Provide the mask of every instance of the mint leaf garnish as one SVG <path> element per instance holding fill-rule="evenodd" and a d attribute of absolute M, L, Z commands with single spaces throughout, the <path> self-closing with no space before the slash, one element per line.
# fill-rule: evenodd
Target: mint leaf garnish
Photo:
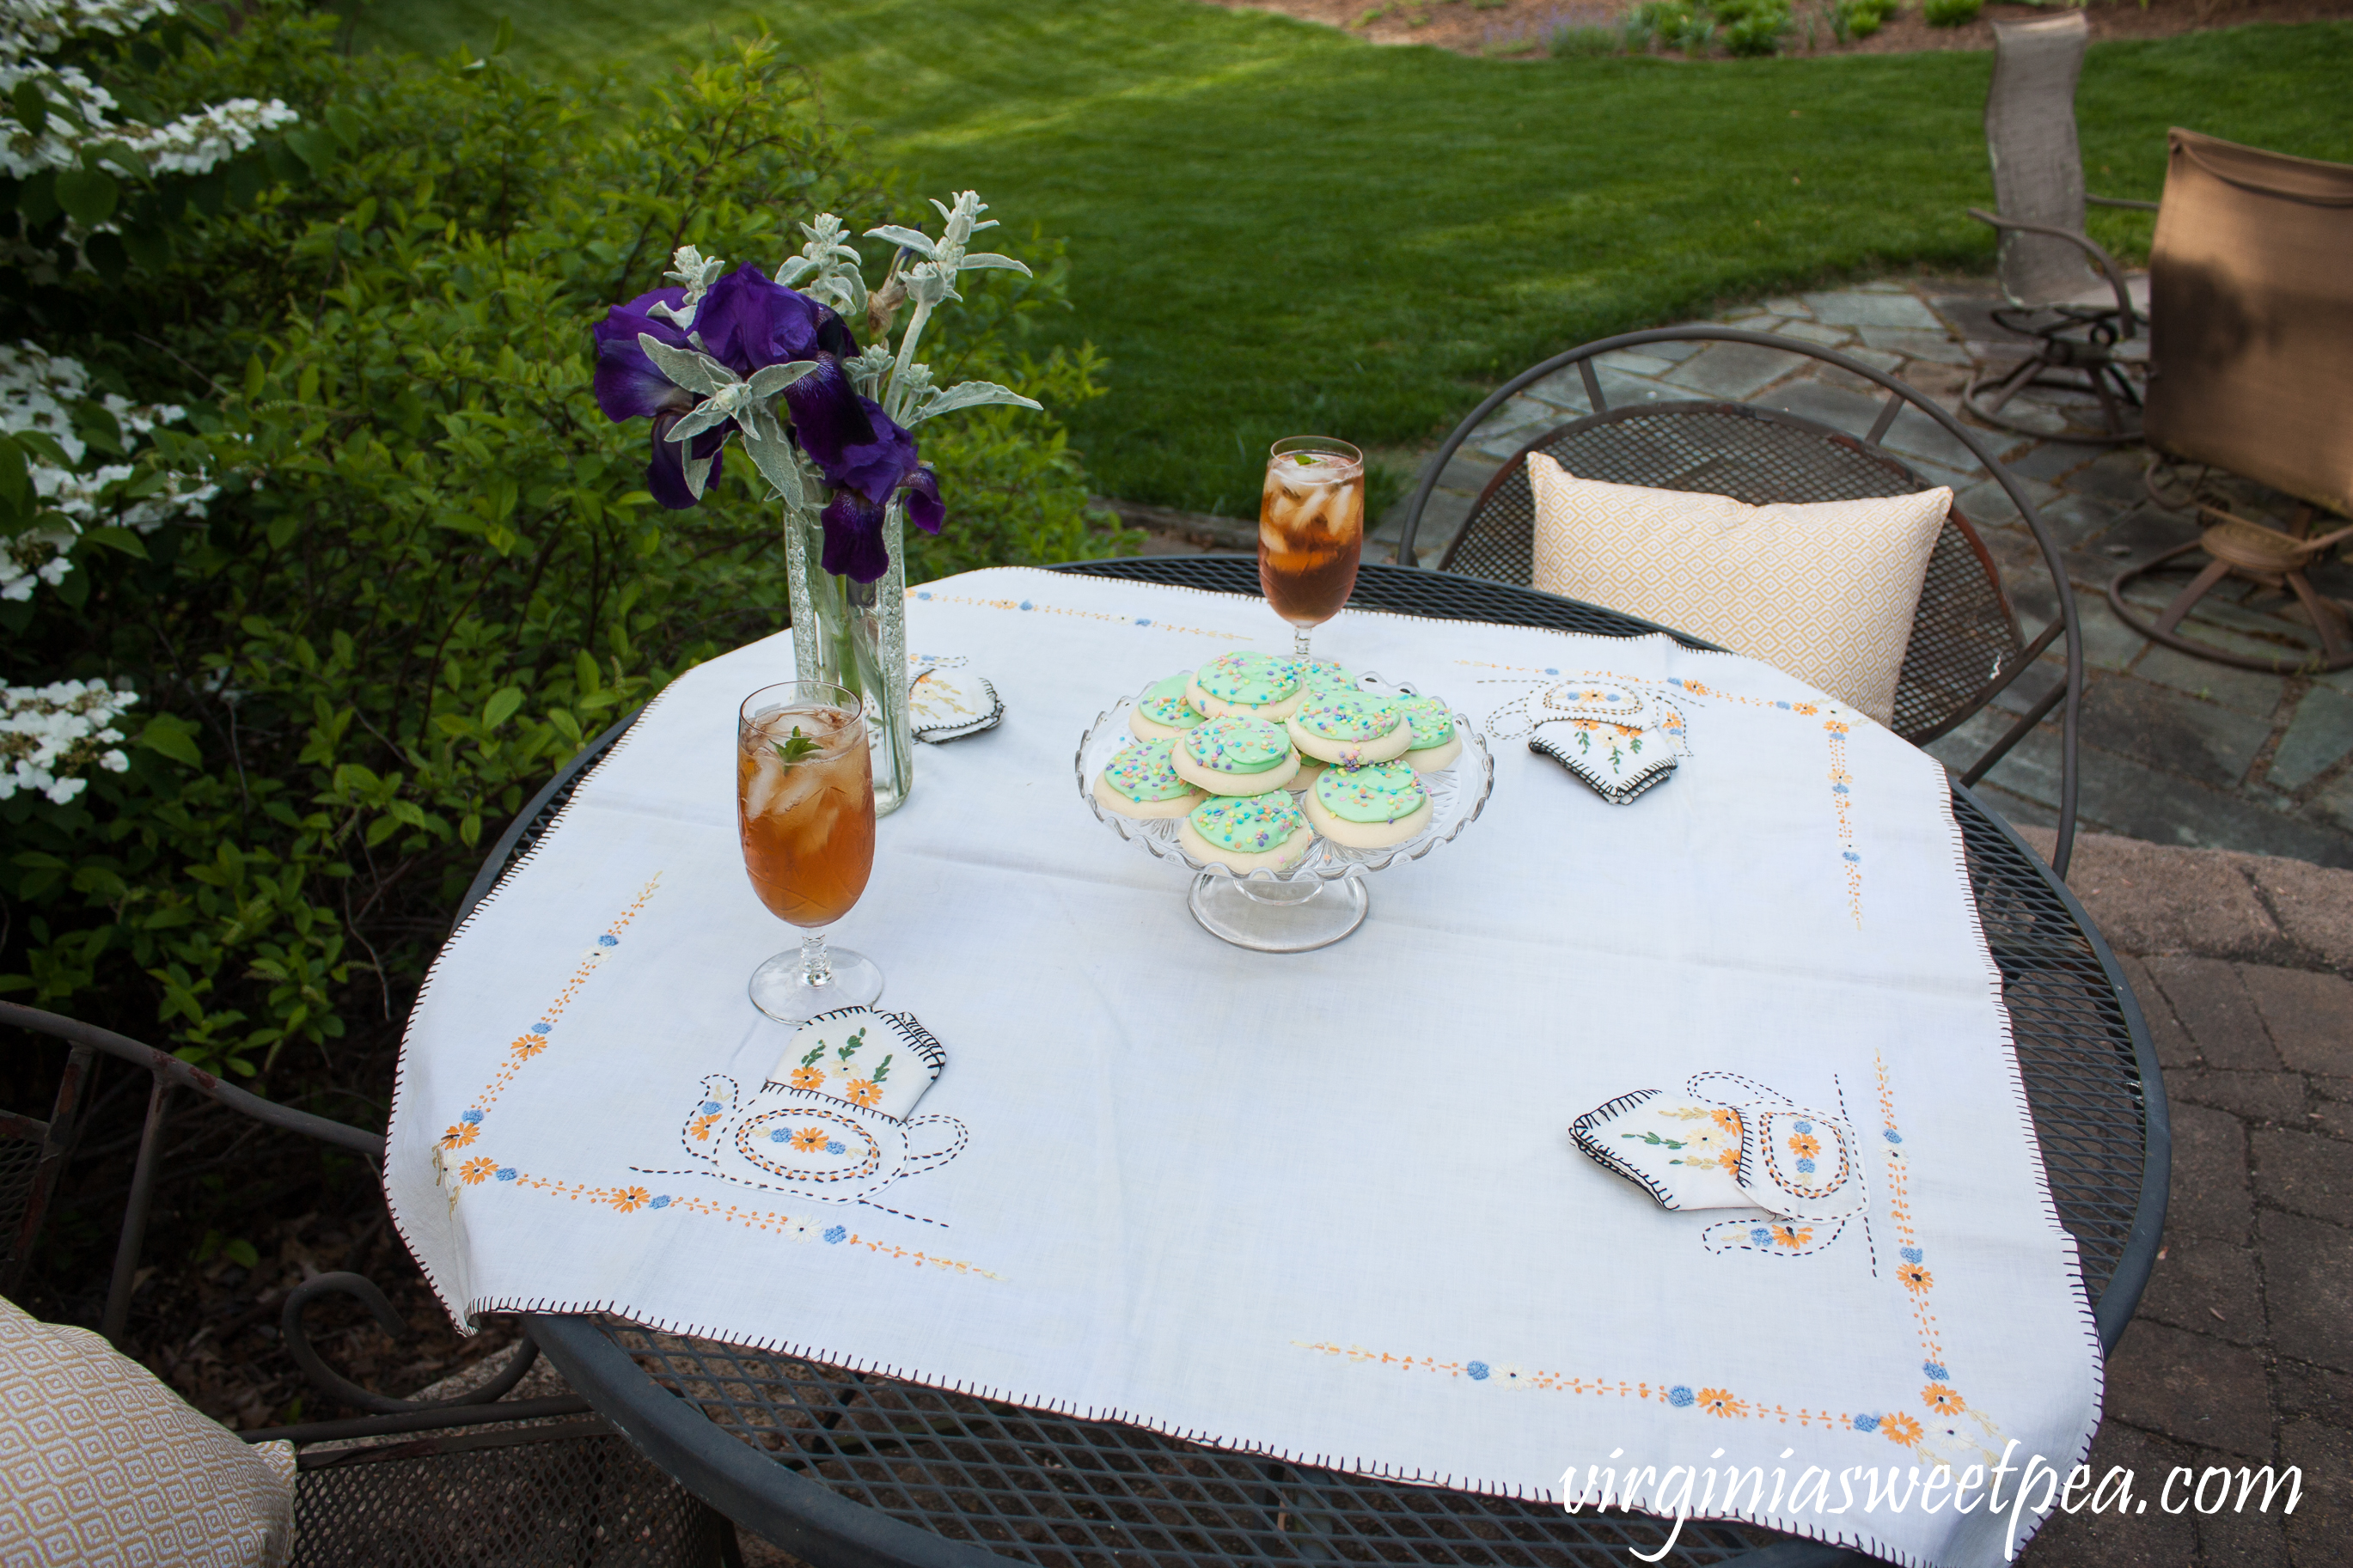
<path fill-rule="evenodd" d="M 813 737 L 805 736 L 799 727 L 796 725 L 789 739 L 783 742 L 773 743 L 776 751 L 785 766 L 796 765 L 822 750 L 821 742 Z"/>

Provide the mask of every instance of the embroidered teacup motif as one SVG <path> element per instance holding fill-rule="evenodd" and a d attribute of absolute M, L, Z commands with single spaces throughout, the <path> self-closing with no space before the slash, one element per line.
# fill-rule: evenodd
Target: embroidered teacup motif
<path fill-rule="evenodd" d="M 867 1202 L 899 1180 L 944 1164 L 961 1152 L 968 1134 L 960 1120 L 947 1115 L 908 1115 L 944 1066 L 944 1051 L 912 1016 L 859 1007 L 822 1016 L 801 1026 L 767 1081 L 748 1094 L 727 1074 L 708 1075 L 681 1125 L 679 1141 L 689 1164 L 631 1168 L 653 1175 L 703 1175 L 735 1184 L 832 1202 Z"/>

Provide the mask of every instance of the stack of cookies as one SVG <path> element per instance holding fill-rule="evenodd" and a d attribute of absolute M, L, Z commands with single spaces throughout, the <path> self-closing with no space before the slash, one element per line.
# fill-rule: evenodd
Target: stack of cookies
<path fill-rule="evenodd" d="M 1291 659 L 1242 650 L 1155 684 L 1129 717 L 1134 739 L 1096 777 L 1093 796 L 1107 809 L 1135 819 L 1179 818 L 1178 841 L 1192 858 L 1237 872 L 1287 868 L 1303 858 L 1318 836 L 1346 848 L 1379 848 L 1405 841 L 1428 825 L 1434 808 L 1419 775 L 1446 768 L 1461 753 L 1447 704 L 1434 697 L 1387 697 L 1362 689 L 1357 675 L 1332 661 Z"/>

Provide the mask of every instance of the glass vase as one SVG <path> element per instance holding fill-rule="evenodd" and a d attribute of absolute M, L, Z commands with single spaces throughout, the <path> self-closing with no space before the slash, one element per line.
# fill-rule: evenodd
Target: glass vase
<path fill-rule="evenodd" d="M 905 631 L 904 504 L 895 496 L 885 510 L 884 538 L 891 563 L 883 575 L 872 584 L 860 584 L 822 569 L 822 528 L 816 517 L 787 514 L 785 522 L 791 616 L 797 679 L 839 685 L 856 694 L 862 702 L 868 723 L 877 816 L 887 815 L 903 803 L 912 786 L 913 754 Z"/>

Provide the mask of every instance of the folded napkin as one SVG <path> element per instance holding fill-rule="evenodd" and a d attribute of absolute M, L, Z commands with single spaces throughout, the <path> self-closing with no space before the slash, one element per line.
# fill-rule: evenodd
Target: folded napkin
<path fill-rule="evenodd" d="M 938 744 L 969 736 L 995 727 L 1004 717 L 1004 706 L 991 681 L 970 668 L 966 658 L 910 655 L 910 709 L 913 732 L 916 740 Z"/>
<path fill-rule="evenodd" d="M 1662 696 L 1630 682 L 1574 679 L 1545 689 L 1526 699 L 1526 712 L 1534 726 L 1529 749 L 1550 757 L 1612 805 L 1625 805 L 1669 778 L 1687 752 L 1683 714 Z"/>
<path fill-rule="evenodd" d="M 1789 1220 L 1828 1225 L 1841 1222 L 1867 1202 L 1859 1146 L 1852 1128 L 1843 1120 L 1794 1104 L 1775 1091 L 1738 1075 L 1712 1071 L 1694 1076 L 1682 1096 L 1647 1089 L 1624 1094 L 1577 1118 L 1569 1130 L 1577 1147 L 1604 1168 L 1638 1184 L 1669 1210 L 1749 1209 Z"/>

